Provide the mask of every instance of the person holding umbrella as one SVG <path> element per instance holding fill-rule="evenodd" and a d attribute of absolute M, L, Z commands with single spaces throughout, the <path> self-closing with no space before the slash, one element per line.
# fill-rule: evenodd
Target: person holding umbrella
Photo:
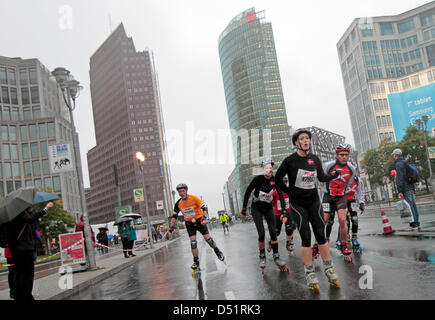
<path fill-rule="evenodd" d="M 9 250 L 15 261 L 15 275 L 14 288 L 15 300 L 22 301 L 34 300 L 32 293 L 34 277 L 34 261 L 35 241 L 34 230 L 32 226 L 39 218 L 46 214 L 49 209 L 53 207 L 53 203 L 49 202 L 41 212 L 31 212 L 30 207 L 23 211 L 15 218 L 10 222 L 11 236 L 9 240 Z"/>
<path fill-rule="evenodd" d="M 100 227 L 99 230 L 99 232 L 96 237 L 98 242 L 99 243 L 105 246 L 106 247 L 101 247 L 101 250 L 102 254 L 107 253 L 108 253 L 108 249 L 107 247 L 109 243 L 108 237 L 107 234 L 108 229 L 105 227 Z"/>
<path fill-rule="evenodd" d="M 132 250 L 134 242 L 137 238 L 135 229 L 130 223 L 132 219 L 130 218 L 124 218 L 125 220 L 120 222 L 118 225 L 118 234 L 120 234 L 121 239 L 123 247 L 123 250 L 125 258 L 129 258 L 131 256 L 133 257 L 137 255 L 134 255 Z"/>

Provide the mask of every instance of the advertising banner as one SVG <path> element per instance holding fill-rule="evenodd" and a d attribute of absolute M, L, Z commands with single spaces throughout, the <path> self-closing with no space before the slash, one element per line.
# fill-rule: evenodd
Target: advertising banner
<path fill-rule="evenodd" d="M 50 169 L 52 174 L 70 171 L 74 170 L 72 156 L 72 150 L 70 144 L 60 144 L 58 145 L 50 145 L 48 148 L 49 153 Z"/>
<path fill-rule="evenodd" d="M 397 142 L 401 141 L 406 133 L 406 129 L 411 125 L 415 125 L 415 120 L 426 115 L 430 118 L 427 122 L 427 131 L 432 132 L 435 127 L 435 84 L 431 84 L 419 88 L 406 91 L 401 93 L 389 94 L 388 98 L 390 106 L 392 119 Z"/>
<path fill-rule="evenodd" d="M 86 263 L 86 260 L 83 236 L 82 232 L 75 232 L 73 233 L 63 234 L 59 235 L 59 242 L 61 254 L 61 258 L 62 266 L 75 264 L 82 263 Z"/>
<path fill-rule="evenodd" d="M 128 205 L 127 206 L 117 207 L 115 209 L 115 218 L 117 219 L 121 216 L 127 213 L 132 213 L 132 206 Z"/>

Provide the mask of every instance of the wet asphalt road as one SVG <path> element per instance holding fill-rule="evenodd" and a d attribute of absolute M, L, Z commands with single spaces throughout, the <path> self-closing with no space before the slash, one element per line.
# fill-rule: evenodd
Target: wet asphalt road
<path fill-rule="evenodd" d="M 290 269 L 289 273 L 281 273 L 273 262 L 272 257 L 268 253 L 266 270 L 263 276 L 258 265 L 257 235 L 254 223 L 236 224 L 230 227 L 230 234 L 224 234 L 221 228 L 212 229 L 210 233 L 226 256 L 226 265 L 217 259 L 213 251 L 200 235 L 198 241 L 202 273 L 192 278 L 190 267 L 192 260 L 189 238 L 183 232 L 180 240 L 164 248 L 134 265 L 70 298 L 77 300 L 153 300 L 157 299 L 178 300 L 200 300 L 204 299 L 221 300 L 251 300 L 362 299 L 376 300 L 383 299 L 435 299 L 435 239 L 394 236 L 386 237 L 372 235 L 374 231 L 382 230 L 379 219 L 363 217 L 360 221 L 360 242 L 365 250 L 361 255 L 354 254 L 354 260 L 352 264 L 345 262 L 331 242 L 331 253 L 335 269 L 341 284 L 341 289 L 330 288 L 323 270 L 320 258 L 315 261 L 316 273 L 320 286 L 320 295 L 315 295 L 307 288 L 300 253 L 300 238 L 296 230 L 295 235 L 295 253 L 292 257 L 286 253 L 284 231 L 280 235 L 280 252 Z M 434 223 L 434 214 L 421 214 L 421 223 Z M 331 239 L 336 238 L 338 222 L 334 224 Z M 366 270 L 371 270 L 372 282 L 367 279 L 370 273 Z M 371 283 L 373 288 L 365 287 Z"/>

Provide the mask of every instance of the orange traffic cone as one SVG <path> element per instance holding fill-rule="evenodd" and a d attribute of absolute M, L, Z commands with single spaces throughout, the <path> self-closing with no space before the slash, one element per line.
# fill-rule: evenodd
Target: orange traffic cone
<path fill-rule="evenodd" d="M 383 225 L 383 235 L 387 235 L 391 234 L 395 232 L 395 230 L 393 230 L 385 213 L 384 210 L 381 210 L 381 213 Z"/>

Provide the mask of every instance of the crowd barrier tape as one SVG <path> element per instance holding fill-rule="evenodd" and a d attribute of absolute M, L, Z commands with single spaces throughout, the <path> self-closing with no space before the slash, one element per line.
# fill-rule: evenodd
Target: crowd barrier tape
<path fill-rule="evenodd" d="M 65 248 L 58 252 L 52 255 L 46 257 L 37 261 L 34 261 L 35 264 L 43 261 L 48 260 L 53 257 L 57 255 L 67 251 L 71 249 L 76 246 L 77 246 L 85 240 L 83 239 L 80 240 L 74 243 L 70 246 L 66 248 Z M 6 267 L 13 266 L 16 264 L 2 264 L 0 267 Z"/>

